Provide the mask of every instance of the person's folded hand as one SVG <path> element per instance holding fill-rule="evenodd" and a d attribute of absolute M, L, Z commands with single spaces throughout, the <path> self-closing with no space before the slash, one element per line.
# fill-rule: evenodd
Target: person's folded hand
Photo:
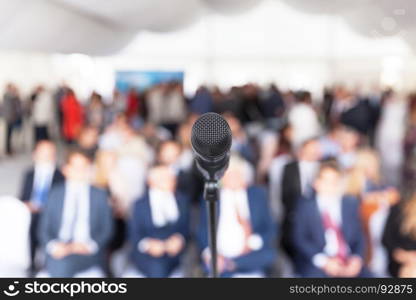
<path fill-rule="evenodd" d="M 330 257 L 332 258 L 328 258 L 323 268 L 324 272 L 331 277 L 335 277 L 340 276 L 341 273 L 344 266 L 341 260 L 335 257 Z"/>
<path fill-rule="evenodd" d="M 171 236 L 165 241 L 165 248 L 168 255 L 173 257 L 174 256 L 178 255 L 180 252 L 184 247 L 184 241 L 183 237 L 179 234 L 175 234 Z"/>
<path fill-rule="evenodd" d="M 87 255 L 91 253 L 91 252 L 88 246 L 84 243 L 75 242 L 71 244 L 70 245 L 70 249 L 73 254 L 83 255 Z"/>
<path fill-rule="evenodd" d="M 59 242 L 58 242 L 53 245 L 53 249 L 51 250 L 51 254 L 53 258 L 57 259 L 61 259 L 70 254 L 70 249 L 67 244 Z"/>
<path fill-rule="evenodd" d="M 345 266 L 342 270 L 341 274 L 339 275 L 342 277 L 356 277 L 361 271 L 363 263 L 362 259 L 358 256 L 351 256 L 347 261 L 345 264 Z"/>
<path fill-rule="evenodd" d="M 148 243 L 148 248 L 147 253 L 152 256 L 155 257 L 160 257 L 164 255 L 165 253 L 165 245 L 163 241 L 156 239 L 149 239 Z"/>

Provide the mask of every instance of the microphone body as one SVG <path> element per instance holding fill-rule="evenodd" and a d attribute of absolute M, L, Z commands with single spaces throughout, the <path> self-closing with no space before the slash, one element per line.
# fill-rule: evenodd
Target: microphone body
<path fill-rule="evenodd" d="M 206 113 L 197 120 L 192 127 L 191 142 L 195 157 L 196 164 L 205 181 L 204 190 L 204 197 L 207 203 L 208 225 L 209 230 L 208 235 L 209 245 L 211 256 L 211 277 L 218 277 L 217 270 L 217 259 L 216 222 L 217 224 L 216 215 L 217 211 L 216 207 L 219 197 L 219 193 L 218 182 L 224 174 L 228 167 L 230 156 L 230 151 L 232 140 L 231 130 L 225 119 L 221 116 L 215 113 Z"/>
<path fill-rule="evenodd" d="M 218 181 L 224 174 L 228 166 L 230 155 L 230 151 L 232 140 L 231 130 L 225 119 L 221 116 L 215 113 L 206 113 L 199 118 L 192 127 L 191 142 L 194 153 L 197 166 L 200 172 L 206 181 Z"/>
<path fill-rule="evenodd" d="M 196 165 L 199 171 L 206 181 L 216 182 L 221 179 L 225 172 L 228 167 L 230 157 L 230 153 L 226 153 L 222 158 L 215 160 L 207 160 L 199 155 L 195 153 L 196 157 L 195 156 Z"/>

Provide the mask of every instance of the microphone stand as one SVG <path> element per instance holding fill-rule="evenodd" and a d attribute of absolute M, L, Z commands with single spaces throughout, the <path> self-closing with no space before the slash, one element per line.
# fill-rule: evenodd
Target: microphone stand
<path fill-rule="evenodd" d="M 217 217 L 217 205 L 219 197 L 218 181 L 206 181 L 204 187 L 204 197 L 207 202 L 208 231 L 209 246 L 211 257 L 211 278 L 218 278 L 217 263 Z"/>

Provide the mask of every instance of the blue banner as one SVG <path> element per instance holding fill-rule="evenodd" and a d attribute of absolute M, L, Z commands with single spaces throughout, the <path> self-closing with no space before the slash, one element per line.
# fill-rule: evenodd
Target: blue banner
<path fill-rule="evenodd" d="M 158 84 L 172 81 L 183 82 L 184 78 L 184 72 L 180 71 L 116 71 L 116 87 L 119 91 L 123 92 L 127 92 L 130 88 L 134 88 L 140 91 L 145 90 L 154 85 Z"/>

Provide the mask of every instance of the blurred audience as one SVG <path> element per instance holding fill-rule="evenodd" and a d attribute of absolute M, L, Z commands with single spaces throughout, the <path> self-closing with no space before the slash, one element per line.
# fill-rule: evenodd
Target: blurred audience
<path fill-rule="evenodd" d="M 184 272 L 181 268 L 180 262 L 186 246 L 190 231 L 189 214 L 189 200 L 185 195 L 176 192 L 176 176 L 173 169 L 166 166 L 158 166 L 150 169 L 148 179 L 148 190 L 143 197 L 136 202 L 134 206 L 129 228 L 129 240 L 132 247 L 132 251 L 131 255 L 134 268 L 125 274 L 126 277 L 174 277 L 183 276 Z"/>
<path fill-rule="evenodd" d="M 106 250 L 112 235 L 113 222 L 108 197 L 106 192 L 91 186 L 92 165 L 89 157 L 81 151 L 71 151 L 62 170 L 65 177 L 64 183 L 53 188 L 49 196 L 49 201 L 42 212 L 39 229 L 39 237 L 46 254 L 45 269 L 40 276 L 63 277 L 99 277 L 104 276 Z"/>
<path fill-rule="evenodd" d="M 348 175 L 346 191 L 350 195 L 352 195 L 361 200 L 361 217 L 363 222 L 367 244 L 366 251 L 366 262 L 373 274 L 382 277 L 386 276 L 387 264 L 387 257 L 386 252 L 381 242 L 386 220 L 390 210 L 390 207 L 398 202 L 400 196 L 397 190 L 392 186 L 386 184 L 384 178 L 381 177 L 381 169 L 379 157 L 376 152 L 368 148 L 362 148 L 357 154 L 355 164 L 351 169 Z"/>
<path fill-rule="evenodd" d="M 288 121 L 293 130 L 292 137 L 292 142 L 295 147 L 297 147 L 303 143 L 304 141 L 317 136 L 321 134 L 321 126 L 319 122 L 318 115 L 314 108 L 312 104 L 312 100 L 310 92 L 300 91 L 296 98 L 296 102 L 290 109 L 288 113 Z"/>
<path fill-rule="evenodd" d="M 13 149 L 12 142 L 13 134 L 17 129 L 21 128 L 22 123 L 23 113 L 22 100 L 21 100 L 18 88 L 13 84 L 9 83 L 6 87 L 5 93 L 3 98 L 2 109 L 3 116 L 5 121 L 6 131 L 5 138 L 6 136 L 5 146 L 6 144 L 6 155 L 13 155 Z"/>
<path fill-rule="evenodd" d="M 359 204 L 358 199 L 346 196 L 343 190 L 343 177 L 341 169 L 336 162 L 325 162 L 320 167 L 313 184 L 314 194 L 309 195 L 298 201 L 294 215 L 292 237 L 294 246 L 296 271 L 302 276 L 307 277 L 347 277 L 370 276 L 364 264 L 365 246 L 364 234 L 359 215 Z"/>
<path fill-rule="evenodd" d="M 144 89 L 129 86 L 126 90 L 115 90 L 109 99 L 94 91 L 86 99 L 81 98 L 63 81 L 54 91 L 45 84 L 37 85 L 26 98 L 12 82 L 6 86 L 1 109 L 4 126 L 4 153 L 23 151 L 17 142 L 25 138 L 34 140 L 33 164 L 25 171 L 19 195 L 22 206 L 31 212 L 30 243 L 32 254 L 31 272 L 22 274 L 34 275 L 40 269 L 39 276 L 98 276 L 165 277 L 200 276 L 208 273 L 210 266 L 207 237 L 206 208 L 200 205 L 203 191 L 203 180 L 195 166 L 190 139 L 192 125 L 200 114 L 212 111 L 222 114 L 231 127 L 233 138 L 230 166 L 221 182 L 218 227 L 219 270 L 222 277 L 311 276 L 324 277 L 391 276 L 414 276 L 413 229 L 416 138 L 416 98 L 413 93 L 406 97 L 392 90 L 374 89 L 367 93 L 340 85 L 325 88 L 322 100 L 306 90 L 286 90 L 273 84 L 263 87 L 254 83 L 224 89 L 214 86 L 200 86 L 194 95 L 185 96 L 180 82 L 163 82 Z M 58 167 L 63 152 L 73 147 L 75 151 L 70 154 L 62 169 Z M 0 261 L 0 273 L 9 266 L 6 262 Z"/>
<path fill-rule="evenodd" d="M 405 157 L 410 158 L 412 138 L 414 131 L 413 125 L 416 121 L 416 117 L 415 112 L 409 111 L 409 116 L 406 117 L 406 102 L 391 90 L 386 91 L 381 99 L 383 107 L 380 107 L 381 112 L 379 124 L 376 130 L 375 142 L 375 146 L 380 155 L 381 172 L 382 172 L 387 183 L 392 185 L 399 186 L 402 179 L 402 169 Z M 408 124 L 408 131 L 406 134 L 406 118 Z M 405 149 L 403 152 L 403 146 Z"/>
<path fill-rule="evenodd" d="M 221 277 L 265 277 L 273 264 L 276 256 L 275 249 L 276 227 L 272 219 L 266 192 L 262 187 L 251 185 L 253 173 L 252 167 L 243 159 L 237 156 L 231 156 L 229 167 L 221 181 L 221 188 L 220 193 L 217 241 L 218 245 L 218 270 Z M 208 247 L 208 233 L 205 203 L 202 203 L 198 237 L 203 261 L 207 271 L 210 265 L 210 255 Z"/>
<path fill-rule="evenodd" d="M 38 86 L 32 98 L 32 118 L 34 126 L 34 141 L 35 145 L 38 141 L 50 139 L 51 136 L 50 127 L 54 125 L 55 117 L 53 98 L 49 91 L 43 86 Z"/>
<path fill-rule="evenodd" d="M 28 207 L 31 213 L 30 239 L 31 243 L 32 271 L 35 271 L 35 257 L 38 246 L 39 246 L 37 232 L 38 232 L 39 216 L 46 204 L 50 193 L 53 188 L 64 180 L 63 176 L 57 165 L 56 148 L 52 142 L 44 140 L 37 143 L 33 152 L 33 165 L 25 172 L 20 192 L 20 198 Z"/>
<path fill-rule="evenodd" d="M 65 138 L 66 142 L 70 144 L 74 142 L 78 135 L 82 127 L 84 120 L 84 110 L 75 95 L 73 90 L 69 89 L 61 101 L 61 107 L 63 119 L 62 122 L 63 137 Z"/>
<path fill-rule="evenodd" d="M 282 244 L 283 248 L 290 257 L 293 257 L 294 251 L 292 243 L 291 234 L 294 218 L 294 209 L 298 201 L 302 195 L 307 195 L 311 190 L 311 185 L 314 179 L 319 166 L 319 160 L 321 156 L 320 145 L 317 139 L 311 139 L 303 142 L 300 147 L 294 160 L 286 164 L 283 170 L 281 185 L 281 198 L 283 211 L 282 234 Z"/>

